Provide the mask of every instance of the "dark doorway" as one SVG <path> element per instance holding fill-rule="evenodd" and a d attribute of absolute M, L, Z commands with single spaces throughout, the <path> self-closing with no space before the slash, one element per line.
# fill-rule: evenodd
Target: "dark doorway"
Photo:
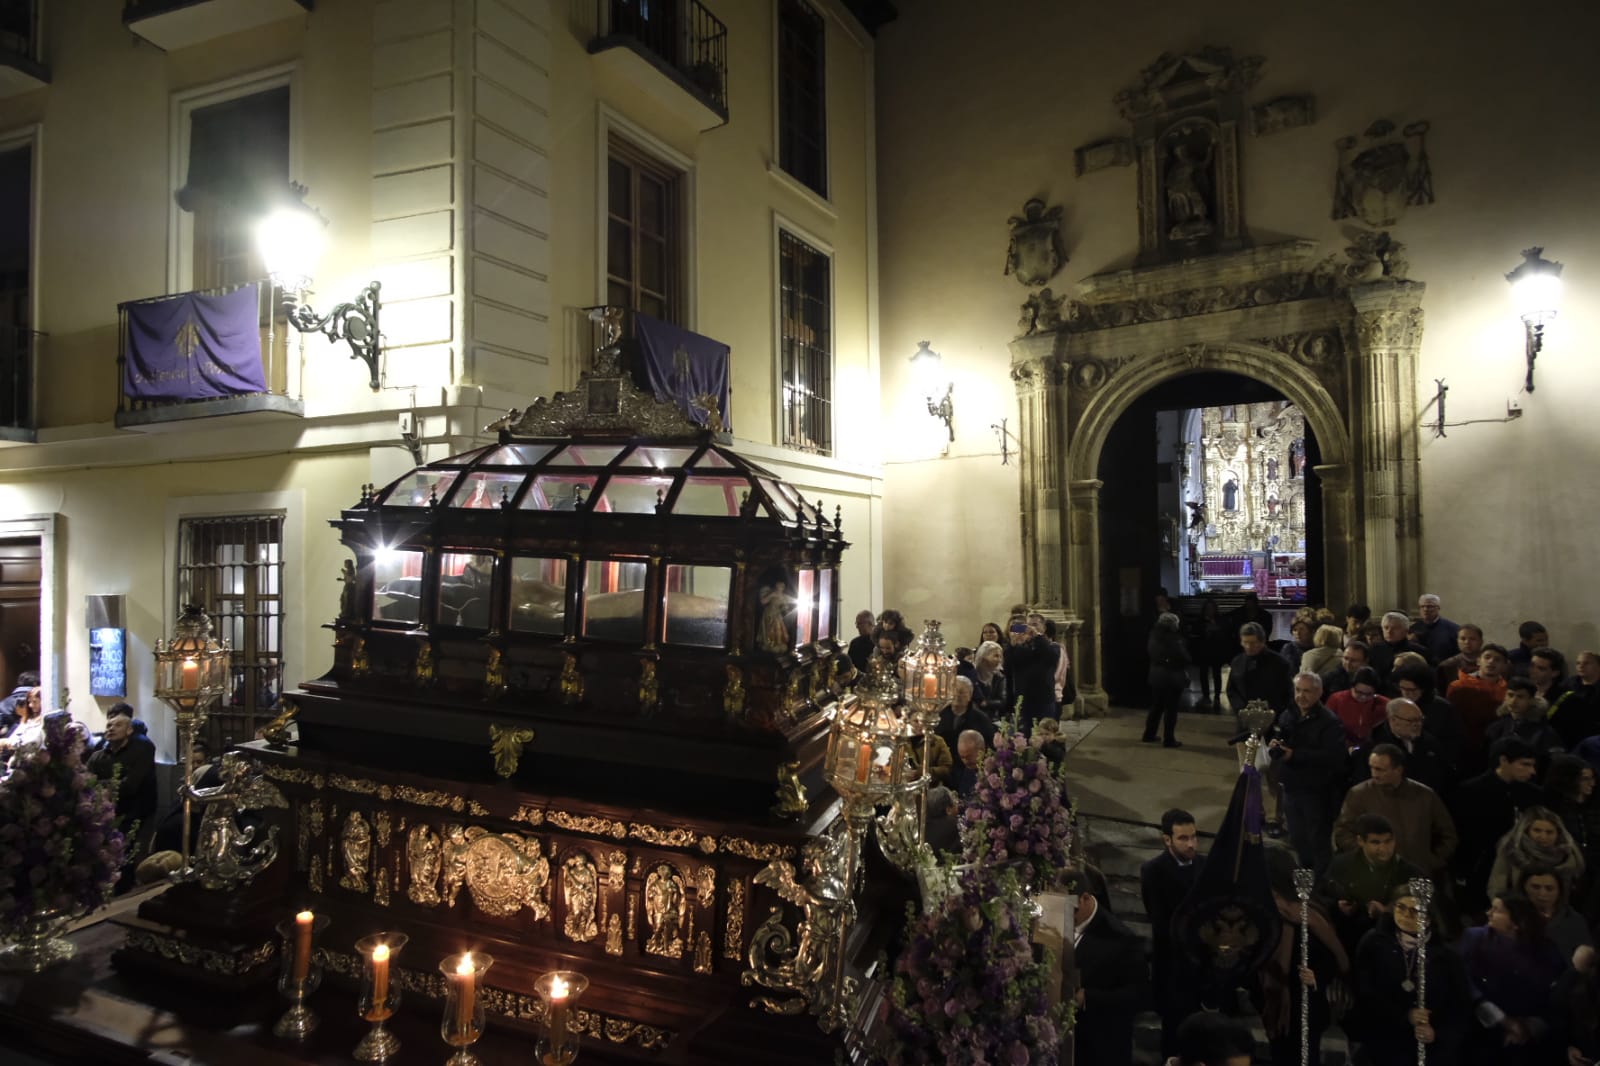
<path fill-rule="evenodd" d="M 1287 400 L 1279 391 L 1255 379 L 1225 372 L 1202 372 L 1166 381 L 1141 396 L 1114 424 L 1102 448 L 1096 476 L 1104 483 L 1100 495 L 1101 660 L 1103 684 L 1113 704 L 1141 707 L 1148 699 L 1146 642 L 1155 618 L 1157 591 L 1172 580 L 1171 560 L 1184 549 L 1189 514 L 1173 514 L 1182 508 L 1161 502 L 1173 497 L 1172 483 L 1179 475 L 1172 453 L 1172 427 L 1178 422 L 1170 413 Z M 1324 598 L 1321 491 L 1312 470 L 1320 461 L 1319 447 L 1308 425 L 1304 434 L 1305 602 L 1319 605 Z M 1173 607 L 1186 621 L 1200 613 L 1201 597 L 1182 595 L 1179 587 L 1171 587 Z M 1244 590 L 1207 593 L 1224 614 L 1242 603 Z"/>
<path fill-rule="evenodd" d="M 0 681 L 3 685 L 2 695 L 13 691 L 19 672 L 39 669 L 40 623 L 40 592 L 42 576 L 42 553 L 38 538 L 0 540 Z"/>

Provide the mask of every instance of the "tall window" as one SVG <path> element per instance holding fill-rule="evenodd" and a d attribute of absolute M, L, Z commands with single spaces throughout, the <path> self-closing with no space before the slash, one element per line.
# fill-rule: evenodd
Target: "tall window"
<path fill-rule="evenodd" d="M 681 318 L 683 256 L 681 212 L 681 175 L 629 144 L 613 139 L 610 146 L 608 173 L 607 303 L 677 324 Z"/>
<path fill-rule="evenodd" d="M 33 389 L 35 351 L 31 326 L 31 300 L 32 151 L 31 144 L 0 152 L 0 427 L 30 427 L 34 424 Z"/>
<path fill-rule="evenodd" d="M 194 214 L 193 289 L 228 287 L 259 279 L 266 273 L 254 246 L 254 222 L 287 187 L 289 176 L 290 90 L 284 86 L 195 109 L 190 114 L 188 167 L 185 186 L 177 193 L 179 207 Z"/>
<path fill-rule="evenodd" d="M 821 454 L 832 454 L 832 376 L 830 259 L 827 255 L 787 232 L 779 230 L 779 298 L 781 321 L 782 401 L 783 413 L 782 443 L 788 447 Z"/>
<path fill-rule="evenodd" d="M 208 720 L 207 737 L 214 756 L 230 744 L 251 740 L 257 729 L 276 715 L 283 685 L 283 516 L 265 514 L 184 519 L 180 521 L 177 591 L 180 604 L 200 604 L 212 618 L 214 637 L 228 641 L 231 649 L 232 685 Z"/>
<path fill-rule="evenodd" d="M 823 17 L 803 0 L 780 0 L 778 24 L 779 163 L 784 170 L 823 197 L 828 197 L 827 172 L 824 60 L 825 23 Z"/>

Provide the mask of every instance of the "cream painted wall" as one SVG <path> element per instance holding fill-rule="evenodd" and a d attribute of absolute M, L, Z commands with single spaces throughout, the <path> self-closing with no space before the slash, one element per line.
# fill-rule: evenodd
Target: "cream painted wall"
<path fill-rule="evenodd" d="M 246 502 L 239 496 L 277 497 L 259 504 L 283 503 L 295 530 L 285 533 L 291 547 L 284 557 L 286 690 L 325 672 L 332 660 L 330 635 L 320 626 L 337 616 L 340 585 L 336 582 L 345 553 L 325 521 L 355 502 L 368 473 L 364 454 L 343 456 L 275 456 L 225 462 L 203 461 L 123 468 L 110 477 L 105 470 L 84 469 L 10 478 L 0 486 L 0 513 L 55 513 L 67 516 L 58 528 L 58 549 L 66 561 L 64 577 L 65 634 L 62 685 L 72 692 L 71 712 L 97 729 L 103 725 L 103 711 L 115 700 L 89 696 L 88 633 L 83 624 L 85 595 L 118 594 L 125 596 L 129 701 L 146 721 L 163 757 L 175 756 L 175 734 L 169 710 L 152 697 L 153 649 L 157 640 L 171 635 L 176 551 L 170 501 L 183 499 L 185 515 L 214 510 L 207 497 L 223 498 L 230 509 Z"/>
<path fill-rule="evenodd" d="M 882 263 L 885 478 L 886 599 L 891 606 L 942 611 L 959 635 L 1001 612 L 1021 591 L 1016 470 L 977 455 L 994 450 L 989 423 L 1017 415 L 1007 349 L 1025 290 L 1001 272 L 1009 216 L 1034 195 L 1066 205 L 1065 244 L 1071 260 L 1050 284 L 1059 292 L 1088 275 L 1129 264 L 1136 249 L 1134 167 L 1073 177 L 1073 147 L 1129 132 L 1111 99 L 1161 53 L 1214 43 L 1266 58 L 1253 103 L 1291 92 L 1316 94 L 1317 123 L 1241 144 L 1245 220 L 1257 243 L 1282 235 L 1313 238 L 1331 255 L 1347 244 L 1330 218 L 1336 138 L 1361 132 L 1377 117 L 1433 123 L 1428 142 L 1438 203 L 1411 209 L 1391 231 L 1407 246 L 1412 278 L 1428 284 L 1418 390 L 1428 398 L 1434 377 L 1447 378 L 1451 420 L 1500 418 L 1522 383 L 1521 332 L 1502 277 L 1532 243 L 1566 264 L 1566 301 L 1539 361 L 1537 388 L 1520 421 L 1459 426 L 1421 448 L 1425 583 L 1443 597 L 1447 616 L 1483 623 L 1494 638 L 1514 640 L 1517 620 L 1538 617 L 1567 652 L 1600 645 L 1594 611 L 1600 580 L 1587 562 L 1600 442 L 1590 423 L 1600 367 L 1592 352 L 1600 315 L 1600 215 L 1594 211 L 1600 76 L 1590 53 L 1600 22 L 1594 6 L 1544 7 L 1537 18 L 1507 19 L 1487 7 L 1442 2 L 1275 7 L 1239 2 L 1182 6 L 1147 0 L 1089 9 L 1036 0 L 987 5 L 980 20 L 958 0 L 907 0 L 879 37 L 878 128 Z M 933 461 L 941 443 L 910 384 L 905 360 L 920 339 L 931 339 L 956 376 L 957 439 L 950 458 Z"/>
<path fill-rule="evenodd" d="M 588 30 L 580 23 L 553 34 L 553 199 L 564 206 L 553 218 L 555 302 L 570 323 L 577 308 L 603 301 L 596 250 L 600 204 L 599 142 L 602 111 L 615 117 L 621 133 L 642 133 L 643 146 L 684 158 L 693 171 L 689 326 L 732 347 L 732 418 L 738 447 L 748 450 L 814 498 L 844 506 L 849 550 L 841 583 L 847 607 L 881 606 L 880 550 L 871 513 L 881 495 L 872 254 L 874 195 L 873 55 L 869 39 L 830 6 L 826 37 L 830 198 L 826 203 L 769 172 L 775 158 L 775 1 L 739 0 L 708 5 L 727 26 L 729 38 L 729 123 L 701 134 L 655 97 L 603 68 L 587 53 Z M 835 461 L 776 449 L 776 251 L 775 218 L 834 252 Z M 568 340 L 566 382 L 576 379 L 587 331 L 576 331 Z"/>

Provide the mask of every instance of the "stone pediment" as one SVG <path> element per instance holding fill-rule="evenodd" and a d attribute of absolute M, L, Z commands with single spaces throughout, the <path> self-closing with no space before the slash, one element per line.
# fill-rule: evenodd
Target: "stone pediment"
<path fill-rule="evenodd" d="M 1213 95 L 1243 92 L 1253 86 L 1259 77 L 1262 59 L 1254 56 L 1235 58 L 1229 48 L 1210 46 L 1191 53 L 1164 53 L 1142 71 L 1137 84 L 1116 94 L 1113 102 L 1124 116 L 1131 119 L 1174 109 Z"/>
<path fill-rule="evenodd" d="M 1103 272 L 1088 276 L 1076 285 L 1076 295 L 1083 303 L 1096 304 L 1128 300 L 1146 299 L 1215 286 L 1230 286 L 1293 274 L 1307 273 L 1315 268 L 1318 242 L 1299 238 L 1276 243 L 1175 262 Z"/>

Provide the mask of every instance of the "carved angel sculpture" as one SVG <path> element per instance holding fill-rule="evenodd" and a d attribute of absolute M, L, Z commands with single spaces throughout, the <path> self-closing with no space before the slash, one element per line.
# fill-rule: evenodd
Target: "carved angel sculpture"
<path fill-rule="evenodd" d="M 578 854 L 567 858 L 562 866 L 562 890 L 566 913 L 564 924 L 565 936 L 577 942 L 589 942 L 598 935 L 599 929 L 596 917 L 596 907 L 598 892 L 598 874 L 594 863 L 586 855 Z"/>
<path fill-rule="evenodd" d="M 671 867 L 663 864 L 652 870 L 646 881 L 645 892 L 646 917 L 652 931 L 646 945 L 646 951 L 652 954 L 673 958 L 681 957 L 684 949 L 683 932 L 686 897 L 680 877 Z"/>
<path fill-rule="evenodd" d="M 287 808 L 287 803 L 281 793 L 237 753 L 223 755 L 220 767 L 222 781 L 219 785 L 198 789 L 187 783 L 181 786 L 181 794 L 204 807 L 193 865 L 194 870 L 204 888 L 214 890 L 232 889 L 247 883 L 274 861 L 278 851 L 276 826 L 270 827 L 265 841 L 256 844 L 257 826 L 240 827 L 236 818 L 241 811 L 262 809 L 268 807 Z"/>

